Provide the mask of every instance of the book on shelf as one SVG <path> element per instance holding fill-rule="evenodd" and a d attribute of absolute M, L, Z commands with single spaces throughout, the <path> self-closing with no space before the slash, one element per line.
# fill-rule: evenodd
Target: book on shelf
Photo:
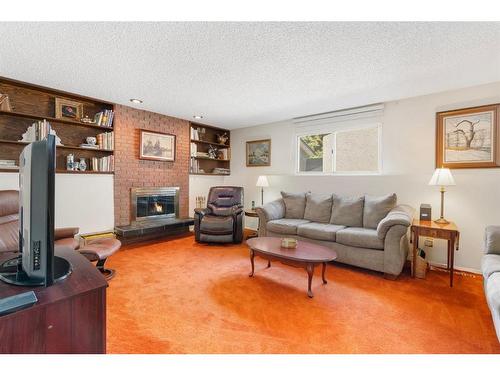
<path fill-rule="evenodd" d="M 197 151 L 197 144 L 195 143 L 191 143 L 190 150 L 190 155 L 194 157 L 195 155 L 196 157 Z"/>
<path fill-rule="evenodd" d="M 197 128 L 193 128 L 192 126 L 191 131 L 191 139 L 194 140 L 199 140 L 199 133 Z"/>
<path fill-rule="evenodd" d="M 223 149 L 219 149 L 218 151 L 220 155 L 220 159 L 223 160 L 229 160 L 229 149 L 225 148 L 221 148 Z"/>
<path fill-rule="evenodd" d="M 0 169 L 19 169 L 19 166 L 16 165 L 16 162 L 17 161 L 8 159 L 8 160 L 3 159 L 1 160 L 0 161 Z"/>
<path fill-rule="evenodd" d="M 91 170 L 95 171 L 104 172 L 113 172 L 114 170 L 114 157 L 115 156 L 112 155 L 108 156 L 99 158 L 97 157 L 92 157 L 91 160 Z"/>
<path fill-rule="evenodd" d="M 99 149 L 110 150 L 114 150 L 114 132 L 108 132 L 106 133 L 101 133 L 96 136 L 97 140 L 97 145 Z"/>
<path fill-rule="evenodd" d="M 214 168 L 212 172 L 214 174 L 219 174 L 228 175 L 230 174 L 230 170 L 227 168 Z"/>
<path fill-rule="evenodd" d="M 107 127 L 112 127 L 113 125 L 114 115 L 114 111 L 110 110 L 105 110 L 95 114 L 94 119 L 95 124 L 98 126 Z"/>

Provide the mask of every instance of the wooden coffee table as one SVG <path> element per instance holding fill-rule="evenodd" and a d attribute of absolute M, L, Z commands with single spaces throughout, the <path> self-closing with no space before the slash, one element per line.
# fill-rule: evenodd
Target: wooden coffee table
<path fill-rule="evenodd" d="M 311 299 L 313 295 L 311 287 L 314 269 L 317 265 L 322 264 L 322 279 L 324 284 L 326 284 L 325 272 L 327 263 L 336 259 L 337 255 L 335 251 L 327 247 L 307 242 L 302 240 L 298 240 L 298 246 L 294 249 L 281 248 L 281 238 L 273 237 L 258 237 L 247 240 L 246 242 L 250 249 L 251 270 L 250 277 L 254 276 L 254 257 L 257 256 L 268 260 L 268 269 L 271 265 L 271 261 L 275 260 L 287 265 L 306 269 L 308 276 L 308 295 Z"/>

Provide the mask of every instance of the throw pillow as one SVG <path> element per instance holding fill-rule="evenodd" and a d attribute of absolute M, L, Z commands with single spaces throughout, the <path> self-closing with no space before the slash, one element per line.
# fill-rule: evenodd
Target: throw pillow
<path fill-rule="evenodd" d="M 344 225 L 350 227 L 362 227 L 363 223 L 363 213 L 364 197 L 346 197 L 338 196 L 334 194 L 333 197 L 333 204 L 331 216 L 330 223 L 338 225 Z"/>
<path fill-rule="evenodd" d="M 330 219 L 333 201 L 332 195 L 320 194 L 306 193 L 306 204 L 304 216 L 304 219 L 309 220 L 315 222 L 324 223 L 328 223 Z"/>
<path fill-rule="evenodd" d="M 303 219 L 305 210 L 306 202 L 305 193 L 291 193 L 281 192 L 282 197 L 285 205 L 285 218 L 290 219 Z"/>
<path fill-rule="evenodd" d="M 397 202 L 397 198 L 396 194 L 391 194 L 389 195 L 376 197 L 366 195 L 365 199 L 363 217 L 363 227 L 376 229 L 379 223 L 382 219 L 386 217 L 390 210 L 394 208 Z"/>

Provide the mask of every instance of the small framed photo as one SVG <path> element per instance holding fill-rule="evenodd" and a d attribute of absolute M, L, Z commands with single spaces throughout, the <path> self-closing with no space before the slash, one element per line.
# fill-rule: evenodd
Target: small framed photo
<path fill-rule="evenodd" d="M 176 136 L 172 134 L 141 130 L 140 133 L 140 159 L 160 161 L 175 161 Z"/>
<path fill-rule="evenodd" d="M 83 104 L 78 102 L 60 98 L 55 98 L 55 117 L 59 119 L 65 119 L 80 120 L 83 116 Z"/>
<path fill-rule="evenodd" d="M 500 105 L 495 104 L 471 108 L 461 109 L 437 113 L 436 136 L 436 167 L 441 167 L 454 169 L 459 168 L 487 168 L 500 166 L 499 159 L 499 132 L 500 122 L 499 118 Z"/>
<path fill-rule="evenodd" d="M 264 139 L 266 140 L 246 141 L 246 163 L 247 167 L 271 166 L 271 139 Z"/>

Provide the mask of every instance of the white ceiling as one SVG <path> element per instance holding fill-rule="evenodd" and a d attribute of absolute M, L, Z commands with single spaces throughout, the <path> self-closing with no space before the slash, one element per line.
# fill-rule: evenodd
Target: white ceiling
<path fill-rule="evenodd" d="M 230 128 L 236 128 L 277 121 L 300 116 L 486 83 L 500 80 L 500 23 L 376 23 L 356 22 L 288 23 L 190 23 L 0 23 L 0 75 L 132 106 L 129 98 L 139 98 L 145 101 L 139 108 L 186 119 L 201 113 L 204 122 Z"/>

